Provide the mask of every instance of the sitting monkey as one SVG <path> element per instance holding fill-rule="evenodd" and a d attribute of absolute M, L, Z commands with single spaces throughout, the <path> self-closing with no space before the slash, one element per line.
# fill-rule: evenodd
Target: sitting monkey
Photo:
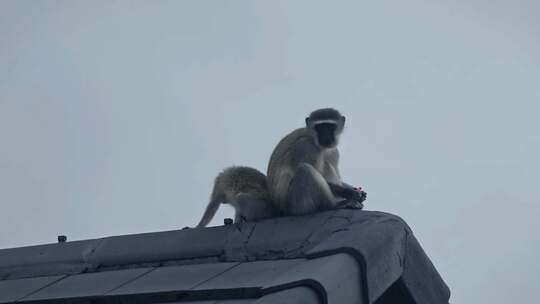
<path fill-rule="evenodd" d="M 286 215 L 297 215 L 311 213 L 316 211 L 332 209 L 340 207 L 357 208 L 363 208 L 362 202 L 366 199 L 367 194 L 359 188 L 355 188 L 342 182 L 338 167 L 339 153 L 337 147 L 340 136 L 344 129 L 345 119 L 337 110 L 330 108 L 315 110 L 306 119 L 306 127 L 297 129 L 293 131 L 282 139 L 275 148 L 270 159 L 267 172 L 268 186 L 273 203 L 278 211 Z"/>

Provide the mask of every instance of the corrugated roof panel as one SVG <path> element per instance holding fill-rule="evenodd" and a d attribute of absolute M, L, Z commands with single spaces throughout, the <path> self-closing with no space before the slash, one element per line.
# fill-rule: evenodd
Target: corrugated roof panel
<path fill-rule="evenodd" d="M 159 303 L 155 304 L 277 304 L 275 303 L 284 304 L 319 304 L 321 303 L 318 296 L 311 288 L 305 287 L 296 287 L 268 294 L 258 299 L 242 299 L 222 300 L 200 301 L 190 301 Z"/>
<path fill-rule="evenodd" d="M 135 269 L 130 269 L 81 274 L 69 276 L 23 299 L 25 301 L 29 301 L 51 299 L 70 298 L 94 296 L 99 296 L 132 280 L 152 270 L 154 268 L 139 268 Z"/>
<path fill-rule="evenodd" d="M 322 302 L 319 296 L 312 288 L 304 287 L 296 287 L 281 291 L 268 294 L 257 300 L 252 303 L 257 304 L 277 304 L 275 303 L 284 304 L 318 304 L 322 303 Z"/>
<path fill-rule="evenodd" d="M 5 249 L 0 250 L 0 268 L 33 265 L 40 263 L 54 263 L 58 261 L 63 263 L 70 262 L 84 262 L 84 255 L 89 254 L 99 241 L 92 239 L 91 240 L 64 242 L 66 243 L 58 243 Z"/>
<path fill-rule="evenodd" d="M 293 259 L 289 260 L 259 261 L 243 263 L 196 287 L 192 290 L 234 289 L 243 288 L 261 288 L 296 265 L 306 261 L 305 259 Z"/>
<path fill-rule="evenodd" d="M 448 299 L 450 298 L 450 291 L 418 242 L 414 236 L 411 236 L 407 245 L 406 251 L 407 257 L 405 260 L 404 272 L 402 278 L 404 284 L 408 291 L 416 302 L 420 304 L 443 303 L 448 303 Z"/>
<path fill-rule="evenodd" d="M 307 216 L 291 217 L 287 217 L 265 220 L 263 225 L 258 222 L 235 225 L 236 229 L 230 231 L 228 235 L 228 240 L 225 246 L 225 255 L 228 260 L 245 261 L 247 256 L 255 256 L 260 259 L 268 259 L 291 258 L 297 257 L 300 252 L 310 245 L 308 241 L 318 230 L 322 229 L 332 216 L 333 212 L 318 213 Z"/>
<path fill-rule="evenodd" d="M 354 256 L 362 267 L 364 298 L 366 302 L 373 302 L 378 298 L 397 280 L 401 277 L 406 287 L 418 303 L 447 303 L 450 296 L 448 288 L 421 248 L 407 224 L 397 216 L 381 212 L 371 211 L 362 211 L 360 212 L 352 212 L 351 224 L 348 228 L 336 231 L 328 238 L 307 252 L 308 257 L 316 257 L 343 252 L 347 252 Z"/>
<path fill-rule="evenodd" d="M 333 254 L 342 250 L 346 251 L 350 248 L 359 259 L 364 259 L 366 265 L 368 265 L 365 276 L 368 280 L 367 284 L 370 301 L 374 301 L 400 277 L 402 273 L 405 254 L 403 250 L 405 246 L 409 232 L 407 225 L 399 218 L 394 216 L 390 216 L 380 213 L 372 212 L 371 216 L 367 218 L 363 216 L 359 218 L 359 222 L 353 222 L 348 230 L 344 230 L 338 231 L 312 249 L 308 254 L 315 253 L 315 257 L 325 252 Z M 352 234 L 350 231 L 356 231 Z"/>
<path fill-rule="evenodd" d="M 256 300 L 254 299 L 237 299 L 233 300 L 221 300 L 201 301 L 189 301 L 175 302 L 155 303 L 156 304 L 246 304 L 257 303 L 255 302 Z"/>
<path fill-rule="evenodd" d="M 0 250 L 0 279 L 22 278 L 26 277 L 47 276 L 62 274 L 72 274 L 79 273 L 85 269 L 93 267 L 87 262 L 87 258 L 98 244 L 99 240 L 87 240 L 85 241 L 77 241 L 25 247 Z"/>
<path fill-rule="evenodd" d="M 89 258 L 89 262 L 103 266 L 111 266 L 173 260 L 219 256 L 223 251 L 224 245 L 228 231 L 233 228 L 229 226 L 221 226 L 219 227 L 211 227 L 203 229 L 186 229 L 182 230 L 139 234 L 115 237 L 110 237 L 103 239 L 97 249 Z"/>
<path fill-rule="evenodd" d="M 388 289 L 398 277 L 403 287 L 418 303 L 447 303 L 450 294 L 448 288 L 419 245 L 407 224 L 398 217 L 386 213 L 354 210 L 334 210 L 302 217 L 276 218 L 258 222 L 219 227 L 113 237 L 95 240 L 0 250 L 0 280 L 8 280 L 0 284 L 7 292 L 0 293 L 7 300 L 29 291 L 36 292 L 24 300 L 48 293 L 47 297 L 100 296 L 111 290 L 115 292 L 132 292 L 126 297 L 142 299 L 145 286 L 157 292 L 150 302 L 205 299 L 257 298 L 259 302 L 286 290 L 303 286 L 321 298 L 341 303 L 347 298 L 353 302 L 361 292 L 364 302 L 372 302 Z M 47 287 L 22 284 L 17 285 L 15 279 L 45 277 L 71 275 Z M 115 273 L 127 273 L 142 265 L 158 269 L 140 277 L 119 275 L 115 280 Z M 191 280 L 191 274 L 169 268 L 178 263 L 189 264 L 202 277 Z M 200 269 L 208 264 L 218 265 L 227 262 L 234 266 L 215 272 Z M 110 266 L 117 271 L 104 271 L 103 266 Z M 109 299 L 96 297 L 96 301 L 105 303 Z M 176 290 L 167 298 L 167 289 Z M 355 264 L 351 267 L 350 256 L 354 257 Z"/>
<path fill-rule="evenodd" d="M 219 302 L 215 300 L 211 300 L 213 301 L 199 301 L 177 302 L 167 302 L 153 303 L 156 304 L 215 304 Z"/>
<path fill-rule="evenodd" d="M 61 276 L 53 276 L 41 277 L 22 279 L 8 280 L 0 281 L 0 303 L 12 302 L 30 294 L 64 277 L 65 276 L 59 275 Z"/>
<path fill-rule="evenodd" d="M 299 282 L 305 286 L 309 286 L 320 294 L 321 298 L 325 299 L 330 303 L 340 303 L 344 304 L 351 303 L 362 303 L 362 294 L 360 281 L 361 279 L 359 267 L 357 261 L 350 255 L 342 253 L 319 258 L 307 260 L 292 267 L 265 285 L 265 291 L 281 288 L 295 282 Z"/>
<path fill-rule="evenodd" d="M 117 289 L 111 291 L 106 295 L 121 295 L 175 291 L 187 291 L 204 282 L 230 269 L 239 263 L 214 263 L 212 264 L 203 264 L 187 265 L 160 267 L 149 273 Z"/>

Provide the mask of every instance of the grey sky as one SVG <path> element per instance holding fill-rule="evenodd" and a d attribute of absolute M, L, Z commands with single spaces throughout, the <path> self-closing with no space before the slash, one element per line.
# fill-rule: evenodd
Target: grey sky
<path fill-rule="evenodd" d="M 405 218 L 452 290 L 452 303 L 515 303 L 537 300 L 540 240 L 540 208 L 537 190 L 540 173 L 540 3 L 533 1 L 323 1 L 5 1 L 0 1 L 0 248 L 54 242 L 57 234 L 67 234 L 70 240 L 143 232 L 176 229 L 196 223 L 206 203 L 214 176 L 224 167 L 233 164 L 251 165 L 264 171 L 273 145 L 287 132 L 302 125 L 306 113 L 321 106 L 335 106 L 348 116 L 348 127 L 342 141 L 342 172 L 347 182 L 364 186 L 369 194 L 367 209 L 387 211 Z M 232 214 L 231 210 L 221 210 L 213 224 Z"/>

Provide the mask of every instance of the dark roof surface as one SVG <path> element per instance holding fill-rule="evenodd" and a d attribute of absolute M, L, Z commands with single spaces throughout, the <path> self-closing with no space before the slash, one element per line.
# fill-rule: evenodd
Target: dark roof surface
<path fill-rule="evenodd" d="M 385 302 L 393 294 L 408 298 L 411 303 L 448 303 L 450 292 L 405 222 L 398 217 L 386 213 L 354 210 L 335 210 L 306 216 L 276 218 L 254 223 L 110 237 L 100 239 L 70 242 L 0 250 L 0 303 L 48 302 L 53 303 L 89 303 L 90 298 L 95 303 L 153 303 L 183 301 L 211 300 L 196 303 L 361 303 Z"/>

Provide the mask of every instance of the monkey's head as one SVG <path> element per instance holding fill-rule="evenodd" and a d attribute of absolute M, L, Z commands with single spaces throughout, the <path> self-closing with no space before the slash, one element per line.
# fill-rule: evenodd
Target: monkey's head
<path fill-rule="evenodd" d="M 345 122 L 345 117 L 338 111 L 332 108 L 324 108 L 313 111 L 306 119 L 306 127 L 315 131 L 316 133 L 317 143 L 324 148 L 333 148 L 337 146 L 339 139 L 339 137 L 343 130 Z"/>

